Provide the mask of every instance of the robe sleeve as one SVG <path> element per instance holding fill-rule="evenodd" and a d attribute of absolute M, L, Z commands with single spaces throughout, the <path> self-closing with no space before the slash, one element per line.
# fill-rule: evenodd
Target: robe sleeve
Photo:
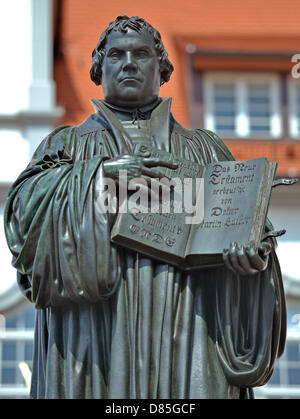
<path fill-rule="evenodd" d="M 14 183 L 8 196 L 5 211 L 5 231 L 8 244 L 13 256 L 12 264 L 18 271 L 18 283 L 27 291 L 27 295 L 38 308 L 43 308 L 70 300 L 74 302 L 87 301 L 94 302 L 102 298 L 106 298 L 113 294 L 118 282 L 117 264 L 114 260 L 117 256 L 110 244 L 110 230 L 109 215 L 99 207 L 99 196 L 103 179 L 103 156 L 99 155 L 87 160 L 75 160 L 76 128 L 64 127 L 58 128 L 43 141 L 35 153 L 29 165 Z"/>
<path fill-rule="evenodd" d="M 266 384 L 272 375 L 276 359 L 283 353 L 286 335 L 285 301 L 279 264 L 274 249 L 270 256 L 268 268 L 264 272 L 253 275 L 239 275 L 229 271 L 224 272 L 223 279 L 218 278 L 210 283 L 215 291 L 213 296 L 215 309 L 213 322 L 215 329 L 216 350 L 225 375 L 230 384 L 242 388 L 256 387 Z"/>

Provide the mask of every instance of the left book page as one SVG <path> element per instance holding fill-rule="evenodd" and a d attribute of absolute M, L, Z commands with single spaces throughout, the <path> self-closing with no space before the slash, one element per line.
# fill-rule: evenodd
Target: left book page
<path fill-rule="evenodd" d="M 140 252 L 154 258 L 178 265 L 184 262 L 187 244 L 193 223 L 197 221 L 197 208 L 204 192 L 204 184 L 203 179 L 205 171 L 205 167 L 185 159 L 178 158 L 165 151 L 157 149 L 147 145 L 141 144 L 135 148 L 135 154 L 145 157 L 157 158 L 166 161 L 170 161 L 178 165 L 177 169 L 170 169 L 162 167 L 157 168 L 165 177 L 164 187 L 156 194 L 158 185 L 163 183 L 161 179 L 152 184 L 146 207 L 132 201 L 132 193 L 128 193 L 127 208 L 119 213 L 111 233 L 112 242 Z M 169 187 L 172 183 L 173 187 Z"/>

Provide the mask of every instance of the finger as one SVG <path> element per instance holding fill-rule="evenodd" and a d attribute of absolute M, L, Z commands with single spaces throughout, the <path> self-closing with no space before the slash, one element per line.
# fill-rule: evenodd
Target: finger
<path fill-rule="evenodd" d="M 145 176 L 150 177 L 156 176 L 155 175 L 155 171 L 152 170 L 144 167 L 143 165 L 132 164 L 128 169 L 127 172 L 127 178 L 131 178 L 129 179 L 136 178 L 144 178 Z M 160 174 L 163 176 L 161 173 Z"/>
<path fill-rule="evenodd" d="M 260 257 L 256 248 L 252 246 L 249 246 L 245 248 L 251 265 L 256 269 L 261 272 L 261 271 L 265 270 L 267 265 L 267 261 L 265 261 Z"/>
<path fill-rule="evenodd" d="M 134 166 L 132 167 L 130 167 L 127 171 L 127 179 L 129 180 L 142 178 L 142 169 L 138 167 Z"/>
<path fill-rule="evenodd" d="M 270 243 L 266 242 L 262 242 L 258 248 L 258 253 L 259 251 L 260 256 L 265 257 L 270 253 L 272 249 L 272 245 Z"/>
<path fill-rule="evenodd" d="M 223 249 L 223 259 L 224 263 L 227 268 L 228 269 L 232 271 L 234 271 L 233 267 L 232 267 L 229 257 L 229 249 Z"/>
<path fill-rule="evenodd" d="M 162 178 L 166 176 L 161 172 L 157 170 L 153 170 L 149 169 L 146 167 L 145 167 L 141 169 L 141 174 L 147 176 L 151 177 L 152 178 Z"/>
<path fill-rule="evenodd" d="M 171 161 L 166 161 L 156 158 L 145 158 L 143 161 L 144 165 L 148 167 L 154 167 L 158 166 L 165 167 L 172 169 L 176 169 L 178 168 L 178 164 Z"/>
<path fill-rule="evenodd" d="M 237 249 L 237 253 L 239 264 L 244 270 L 247 274 L 251 274 L 252 275 L 258 273 L 258 270 L 253 268 L 250 264 L 246 251 L 244 246 L 238 246 Z"/>
<path fill-rule="evenodd" d="M 159 197 L 166 198 L 171 196 L 171 190 L 170 186 L 161 182 L 160 179 L 156 178 L 151 178 L 148 176 L 142 175 L 144 176 L 139 176 L 129 177 L 130 182 L 130 186 L 133 187 L 139 187 L 146 190 L 150 193 L 151 193 L 151 197 L 157 197 L 158 202 L 159 201 Z"/>
<path fill-rule="evenodd" d="M 247 273 L 239 263 L 237 251 L 238 251 L 238 247 L 237 243 L 231 243 L 229 249 L 229 257 L 234 270 L 242 275 L 246 275 Z"/>

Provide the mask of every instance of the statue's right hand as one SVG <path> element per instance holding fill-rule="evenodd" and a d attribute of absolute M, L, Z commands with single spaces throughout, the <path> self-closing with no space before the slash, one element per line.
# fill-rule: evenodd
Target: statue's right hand
<path fill-rule="evenodd" d="M 157 166 L 166 167 L 172 169 L 176 169 L 178 165 L 174 163 L 164 161 L 156 158 L 136 156 L 132 155 L 123 154 L 116 158 L 111 159 L 105 161 L 103 165 L 104 171 L 105 176 L 110 177 L 117 181 L 119 180 L 119 171 L 126 171 L 128 180 L 140 177 L 161 178 L 165 176 L 161 171 L 157 170 Z"/>

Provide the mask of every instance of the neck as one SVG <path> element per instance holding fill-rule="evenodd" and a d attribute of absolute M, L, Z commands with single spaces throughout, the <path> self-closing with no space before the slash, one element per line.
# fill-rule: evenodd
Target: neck
<path fill-rule="evenodd" d="M 127 110 L 128 108 L 129 112 L 131 110 L 143 108 L 149 105 L 158 100 L 158 96 L 154 95 L 143 99 L 142 101 L 130 101 L 114 100 L 114 98 L 109 97 L 105 97 L 105 102 L 112 106 L 120 108 Z"/>
<path fill-rule="evenodd" d="M 156 106 L 160 103 L 161 103 L 161 99 L 157 97 L 154 100 L 147 104 L 142 104 L 144 105 L 140 107 L 130 108 L 127 106 L 123 107 L 119 105 L 113 104 L 105 100 L 102 102 L 113 111 L 120 120 L 127 120 L 146 119 L 150 119 L 151 113 Z"/>

